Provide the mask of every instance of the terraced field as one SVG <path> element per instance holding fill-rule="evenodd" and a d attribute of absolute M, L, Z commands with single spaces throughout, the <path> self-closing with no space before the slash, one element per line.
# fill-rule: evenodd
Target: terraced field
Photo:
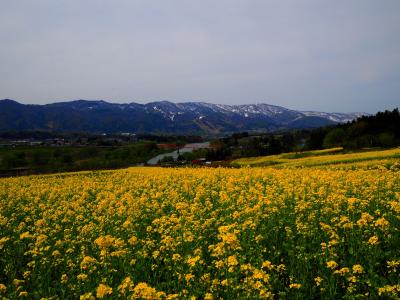
<path fill-rule="evenodd" d="M 392 167 L 396 168 L 397 164 L 400 160 L 400 148 L 397 148 L 388 150 L 370 151 L 350 153 L 340 153 L 344 150 L 341 148 L 334 148 L 330 149 L 292 153 L 287 153 L 276 155 L 257 157 L 244 158 L 238 159 L 232 162 L 232 166 L 268 166 L 276 168 L 293 168 L 316 167 L 326 166 L 333 167 L 346 167 L 354 168 L 360 166 L 366 168 L 370 167 L 375 168 L 384 166 L 388 168 Z"/>

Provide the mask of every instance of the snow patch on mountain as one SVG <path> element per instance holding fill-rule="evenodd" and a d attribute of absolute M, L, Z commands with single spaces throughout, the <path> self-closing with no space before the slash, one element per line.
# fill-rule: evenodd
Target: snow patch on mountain
<path fill-rule="evenodd" d="M 29 119 L 28 125 L 35 124 L 36 128 L 42 128 L 47 129 L 47 123 L 43 122 L 43 114 L 50 120 L 56 111 L 61 116 L 74 114 L 76 118 L 65 117 L 64 124 L 60 124 L 60 130 L 84 130 L 118 132 L 134 131 L 153 132 L 171 131 L 169 132 L 195 133 L 204 131 L 214 133 L 259 130 L 269 131 L 296 128 L 306 128 L 350 121 L 367 114 L 363 113 L 334 113 L 310 111 L 298 111 L 264 103 L 236 105 L 216 104 L 201 102 L 191 102 L 175 103 L 167 101 L 160 101 L 141 104 L 133 102 L 124 104 L 109 103 L 101 100 L 88 101 L 80 100 L 42 105 L 25 105 L 9 100 L 1 100 L 3 112 L 7 110 L 11 112 L 18 110 L 26 111 L 24 122 Z M 4 128 L 15 129 L 8 125 Z M 17 114 L 11 118 L 20 118 Z M 101 123 L 103 119 L 109 122 Z M 75 123 L 75 119 L 82 120 Z"/>

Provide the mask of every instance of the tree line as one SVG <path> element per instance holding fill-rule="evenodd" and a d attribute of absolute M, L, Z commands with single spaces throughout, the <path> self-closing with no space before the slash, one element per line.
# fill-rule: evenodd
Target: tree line
<path fill-rule="evenodd" d="M 261 156 L 278 154 L 286 152 L 293 152 L 323 149 L 335 147 L 342 147 L 346 150 L 354 150 L 366 148 L 387 148 L 400 146 L 400 114 L 397 108 L 392 111 L 387 110 L 370 116 L 363 116 L 347 123 L 306 130 L 295 130 L 283 132 L 277 132 L 266 134 L 251 135 L 248 132 L 236 133 L 230 136 L 219 140 L 220 145 L 220 149 L 229 149 L 229 151 L 221 151 L 227 155 L 224 159 L 226 159 L 230 156 L 234 158 L 242 157 Z"/>

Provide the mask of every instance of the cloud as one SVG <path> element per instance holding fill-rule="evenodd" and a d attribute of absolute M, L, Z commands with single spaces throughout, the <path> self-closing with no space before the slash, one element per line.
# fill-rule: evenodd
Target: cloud
<path fill-rule="evenodd" d="M 400 2 L 393 0 L 379 2 L 370 0 L 348 1 L 209 1 L 135 1 L 87 0 L 23 1 L 3 1 L 0 13 L 0 82 L 0 98 L 13 98 L 26 103 L 41 103 L 81 98 L 127 102 L 134 101 L 147 102 L 160 99 L 169 99 L 175 101 L 196 100 L 231 104 L 242 103 L 266 102 L 303 110 L 350 111 L 362 110 L 370 112 L 395 106 L 398 102 L 400 75 L 400 20 L 397 14 Z"/>

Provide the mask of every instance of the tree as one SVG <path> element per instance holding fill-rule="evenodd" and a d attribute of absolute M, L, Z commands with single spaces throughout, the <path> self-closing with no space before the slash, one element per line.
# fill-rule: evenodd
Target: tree
<path fill-rule="evenodd" d="M 345 131 L 341 128 L 337 128 L 330 130 L 326 135 L 323 142 L 323 148 L 330 148 L 335 147 L 342 146 L 344 141 L 345 141 Z"/>
<path fill-rule="evenodd" d="M 384 132 L 380 134 L 379 133 L 378 139 L 380 146 L 384 147 L 388 147 L 395 146 L 396 144 L 396 140 L 394 134 L 390 132 Z"/>

